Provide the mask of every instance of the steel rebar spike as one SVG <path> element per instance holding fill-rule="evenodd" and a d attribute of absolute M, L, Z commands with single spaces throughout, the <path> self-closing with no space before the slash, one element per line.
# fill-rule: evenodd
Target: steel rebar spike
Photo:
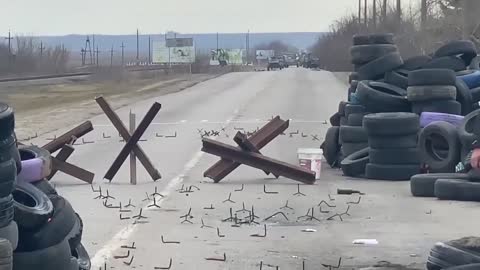
<path fill-rule="evenodd" d="M 104 199 L 109 199 L 107 198 L 114 199 L 116 198 L 114 197 L 109 195 L 109 191 L 107 188 L 106 193 L 108 195 L 104 196 Z"/>
<path fill-rule="evenodd" d="M 334 215 L 326 219 L 328 220 L 332 220 L 336 217 L 339 217 L 341 221 L 343 221 L 343 217 L 342 219 L 341 215 L 337 214 Z"/>
<path fill-rule="evenodd" d="M 309 208 L 306 215 L 298 217 L 297 216 L 297 220 L 301 219 L 305 217 L 309 217 L 310 215 L 310 213 L 311 209 Z"/>
<path fill-rule="evenodd" d="M 194 188 L 198 191 L 200 191 L 200 188 L 194 185 L 190 185 L 190 189 Z"/>
<path fill-rule="evenodd" d="M 104 195 L 103 197 L 101 186 L 99 186 L 99 192 L 98 190 L 99 194 L 97 197 L 93 198 L 95 199 L 104 199 Z"/>
<path fill-rule="evenodd" d="M 234 221 L 233 212 L 232 208 L 230 208 L 230 217 L 226 219 L 222 220 L 222 222 L 230 222 Z"/>
<path fill-rule="evenodd" d="M 146 192 L 145 191 L 146 197 L 146 198 L 141 201 L 149 201 L 152 199 L 148 196 L 150 195 Z"/>
<path fill-rule="evenodd" d="M 228 202 L 235 203 L 235 201 L 231 200 L 231 197 L 232 193 L 229 193 L 228 199 L 224 200 L 223 203 Z"/>
<path fill-rule="evenodd" d="M 219 228 L 217 226 L 217 236 L 221 238 L 225 237 L 225 235 L 222 235 L 220 232 Z"/>
<path fill-rule="evenodd" d="M 266 185 L 264 183 L 264 190 L 263 190 L 265 194 L 278 194 L 278 192 L 267 191 L 266 189 Z"/>
<path fill-rule="evenodd" d="M 287 199 L 285 206 L 279 208 L 282 209 L 287 209 L 294 210 L 294 209 L 288 206 L 289 201 Z"/>
<path fill-rule="evenodd" d="M 189 218 L 185 217 L 185 219 L 180 223 L 182 224 L 188 222 L 186 223 L 192 224 L 194 223 L 187 219 Z"/>
<path fill-rule="evenodd" d="M 285 213 L 281 212 L 277 212 L 272 215 L 264 219 L 264 221 L 266 221 L 276 216 L 276 215 L 280 215 L 279 214 L 283 216 L 287 221 L 289 220 L 287 216 L 286 217 Z"/>
<path fill-rule="evenodd" d="M 322 210 L 322 206 L 321 205 L 319 211 L 322 213 L 330 213 L 330 211 L 326 210 L 324 210 L 326 211 Z"/>
<path fill-rule="evenodd" d="M 142 215 L 142 213 L 143 209 L 141 207 L 139 213 L 139 214 L 135 216 L 131 217 L 137 219 L 139 220 L 140 219 L 147 219 L 147 217 Z"/>
<path fill-rule="evenodd" d="M 168 135 L 164 137 L 166 138 L 176 138 L 177 136 L 177 132 L 175 131 L 174 135 Z"/>
<path fill-rule="evenodd" d="M 297 192 L 292 195 L 295 196 L 300 196 L 298 195 L 303 196 L 307 196 L 301 192 L 300 191 L 300 184 L 297 184 Z"/>
<path fill-rule="evenodd" d="M 323 264 L 321 265 L 323 266 L 330 269 L 336 269 L 340 268 L 341 264 L 342 258 L 340 257 L 337 265 L 333 265 Z"/>
<path fill-rule="evenodd" d="M 243 206 L 242 209 L 236 211 L 236 213 L 241 212 L 246 212 L 250 213 L 251 211 L 246 209 L 245 207 L 245 203 L 243 201 L 242 206 Z"/>
<path fill-rule="evenodd" d="M 322 206 L 320 205 L 324 204 L 328 207 L 332 208 L 337 207 L 335 205 L 331 205 L 329 204 L 324 200 L 323 200 L 316 206 Z"/>
<path fill-rule="evenodd" d="M 171 269 L 172 263 L 173 263 L 173 259 L 171 258 L 170 257 L 169 266 L 167 267 L 154 267 L 154 269 L 162 269 L 167 270 Z"/>
<path fill-rule="evenodd" d="M 127 250 L 127 254 L 125 255 L 118 255 L 114 256 L 114 259 L 124 259 L 129 257 L 130 255 L 130 250 Z"/>
<path fill-rule="evenodd" d="M 163 236 L 162 234 L 161 239 L 162 243 L 167 244 L 180 244 L 180 242 L 178 241 L 165 241 Z"/>
<path fill-rule="evenodd" d="M 210 207 L 205 207 L 202 209 L 209 210 L 214 210 L 215 208 L 214 209 L 213 205 L 212 203 Z"/>
<path fill-rule="evenodd" d="M 330 194 L 328 194 L 329 200 L 331 201 L 335 201 L 335 198 L 332 198 Z"/>
<path fill-rule="evenodd" d="M 91 186 L 92 192 L 96 192 L 97 193 L 101 191 L 101 187 L 99 185 L 99 189 L 95 190 L 93 184 L 91 184 Z"/>
<path fill-rule="evenodd" d="M 244 185 L 243 183 L 240 189 L 236 189 L 233 191 L 238 192 L 239 192 L 244 190 Z"/>
<path fill-rule="evenodd" d="M 155 192 L 149 195 L 154 197 L 155 196 L 159 196 L 163 198 L 164 196 L 165 198 L 165 196 L 157 192 L 157 187 L 155 187 L 154 191 Z"/>
<path fill-rule="evenodd" d="M 263 235 L 257 234 L 253 234 L 249 236 L 253 237 L 257 237 L 264 238 L 267 236 L 267 226 L 268 225 L 264 224 L 264 233 Z"/>
<path fill-rule="evenodd" d="M 184 189 L 184 184 L 182 184 L 181 188 L 176 190 L 178 192 L 185 190 Z"/>
<path fill-rule="evenodd" d="M 127 208 L 132 207 L 137 207 L 131 203 L 131 199 L 130 198 L 128 204 L 123 207 Z"/>
<path fill-rule="evenodd" d="M 205 260 L 212 261 L 218 261 L 225 262 L 226 260 L 226 253 L 224 253 L 223 256 L 223 258 L 205 258 Z"/>
<path fill-rule="evenodd" d="M 347 207 L 347 210 L 343 213 L 339 215 L 345 215 L 350 216 L 349 212 L 350 206 L 349 204 Z"/>
<path fill-rule="evenodd" d="M 194 218 L 193 217 L 191 214 L 192 208 L 189 208 L 189 210 L 187 214 L 180 217 L 181 218 L 188 218 L 186 219 L 190 218 Z"/>
<path fill-rule="evenodd" d="M 318 135 L 311 135 L 312 139 L 312 141 L 320 141 L 320 138 L 319 140 Z"/>
<path fill-rule="evenodd" d="M 133 242 L 131 246 L 123 245 L 122 244 L 121 248 L 128 249 L 136 249 L 135 244 L 135 242 Z"/>
<path fill-rule="evenodd" d="M 123 218 L 122 213 L 119 214 L 120 220 L 127 220 L 131 218 L 129 217 L 124 217 Z"/>
<path fill-rule="evenodd" d="M 105 139 L 111 138 L 111 136 L 107 136 L 104 131 L 102 134 L 102 137 Z"/>
<path fill-rule="evenodd" d="M 152 204 L 146 207 L 149 207 L 147 208 L 153 207 L 160 208 L 162 207 L 158 205 L 156 201 L 156 197 L 153 197 L 153 204 Z"/>
<path fill-rule="evenodd" d="M 82 139 L 82 143 L 85 144 L 92 144 L 95 142 L 93 141 L 85 141 L 83 137 Z"/>
<path fill-rule="evenodd" d="M 108 207 L 113 205 L 109 204 L 108 203 L 108 199 L 105 199 L 103 202 L 103 206 L 107 208 L 110 208 Z"/>
<path fill-rule="evenodd" d="M 214 228 L 211 226 L 205 225 L 204 220 L 203 222 L 203 218 L 201 218 L 201 224 L 202 224 L 201 228 Z"/>
<path fill-rule="evenodd" d="M 307 135 L 302 132 L 301 135 L 303 138 L 308 137 L 308 135 Z"/>
<path fill-rule="evenodd" d="M 347 202 L 347 204 L 359 204 L 361 200 L 361 198 L 363 197 L 359 196 L 357 201 L 353 202 Z"/>
<path fill-rule="evenodd" d="M 163 137 L 165 136 L 158 134 L 160 133 L 155 133 L 155 136 L 158 137 Z"/>
<path fill-rule="evenodd" d="M 134 257 L 133 255 L 130 260 L 131 261 L 126 262 L 124 261 L 123 263 L 128 266 L 129 266 L 133 263 Z"/>
<path fill-rule="evenodd" d="M 107 200 L 109 199 L 105 199 L 104 204 L 105 207 L 111 209 L 121 209 L 121 208 L 120 204 L 119 206 L 113 206 L 112 204 L 108 204 L 107 206 Z"/>

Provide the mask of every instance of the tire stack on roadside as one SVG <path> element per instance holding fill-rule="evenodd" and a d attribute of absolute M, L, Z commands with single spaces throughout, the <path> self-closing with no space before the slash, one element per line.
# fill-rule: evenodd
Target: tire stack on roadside
<path fill-rule="evenodd" d="M 90 269 L 90 260 L 86 251 L 81 242 L 83 227 L 80 217 L 73 209 L 67 200 L 58 194 L 45 178 L 51 173 L 51 157 L 49 151 L 33 146 L 21 146 L 18 150 L 13 130 L 13 112 L 8 105 L 0 104 L 0 135 L 6 130 L 11 130 L 11 136 L 15 143 L 9 145 L 8 152 L 0 146 L 0 158 L 4 158 L 9 152 L 11 157 L 9 166 L 1 166 L 8 163 L 0 163 L 0 178 L 5 180 L 0 188 L 2 194 L 12 194 L 0 199 L 0 208 L 2 208 L 2 200 L 5 200 L 5 213 L 11 213 L 3 217 L 0 215 L 0 224 L 10 224 L 0 228 L 0 237 L 11 241 L 13 253 L 9 258 L 14 270 L 28 270 L 32 269 L 41 270 L 61 269 L 66 270 L 85 270 Z M 3 266 L 2 248 L 0 239 L 0 265 Z M 13 179 L 7 184 L 7 179 Z M 1 209 L 0 213 L 4 213 Z"/>

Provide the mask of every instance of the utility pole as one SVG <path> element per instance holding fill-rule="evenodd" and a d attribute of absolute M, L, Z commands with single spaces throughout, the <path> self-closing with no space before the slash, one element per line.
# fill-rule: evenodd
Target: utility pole
<path fill-rule="evenodd" d="M 387 11 L 388 5 L 387 0 L 383 0 L 382 11 L 382 19 L 384 23 L 386 21 Z"/>
<path fill-rule="evenodd" d="M 113 65 L 113 61 L 114 51 L 114 46 L 112 45 L 110 52 L 110 59 L 111 57 L 110 62 L 110 66 L 112 69 Z"/>
<path fill-rule="evenodd" d="M 138 66 L 139 58 L 139 31 L 137 28 L 136 41 L 136 47 L 137 45 L 136 52 L 136 63 Z"/>
<path fill-rule="evenodd" d="M 398 22 L 402 21 L 401 20 L 402 13 L 401 6 L 401 0 L 397 0 L 396 5 L 396 9 Z"/>
<path fill-rule="evenodd" d="M 421 28 L 422 30 L 426 30 L 427 16 L 427 0 L 421 0 Z"/>
<path fill-rule="evenodd" d="M 219 47 L 219 34 L 217 31 L 216 38 L 216 49 L 218 55 Z"/>
<path fill-rule="evenodd" d="M 86 51 L 83 47 L 81 50 L 82 65 L 83 66 L 85 65 Z"/>
<path fill-rule="evenodd" d="M 358 0 L 358 24 L 361 24 L 361 15 L 362 11 L 361 13 L 362 9 L 362 0 Z"/>
<path fill-rule="evenodd" d="M 96 56 L 96 64 L 98 68 L 99 66 L 99 51 L 100 53 L 98 46 L 98 44 L 95 52 Z"/>
<path fill-rule="evenodd" d="M 121 50 L 121 55 L 122 53 L 121 57 L 122 59 L 121 58 L 122 68 L 124 65 L 124 49 L 125 47 L 123 42 L 122 41 Z"/>
<path fill-rule="evenodd" d="M 245 43 L 246 47 L 246 63 L 248 64 L 249 46 L 249 29 L 246 35 L 246 45 Z"/>
<path fill-rule="evenodd" d="M 151 61 L 151 37 L 149 34 L 148 41 L 149 45 L 148 46 L 148 62 L 150 65 Z"/>
<path fill-rule="evenodd" d="M 372 9 L 372 15 L 373 27 L 376 28 L 377 19 L 376 6 L 376 1 L 378 0 L 373 0 Z"/>
<path fill-rule="evenodd" d="M 40 52 L 40 58 L 43 58 L 43 54 L 45 47 L 44 48 L 43 43 L 42 40 L 39 48 Z"/>
<path fill-rule="evenodd" d="M 13 37 L 11 37 L 11 32 L 9 29 L 8 36 L 8 37 L 4 39 L 8 40 L 8 61 L 9 67 L 11 67 L 12 57 L 11 41 L 13 40 Z"/>
<path fill-rule="evenodd" d="M 367 14 L 368 16 L 367 12 L 368 6 L 367 0 L 364 0 L 364 23 L 366 27 L 367 25 Z"/>
<path fill-rule="evenodd" d="M 92 35 L 92 46 L 95 51 L 96 46 L 95 48 L 95 35 Z M 95 64 L 95 57 L 93 61 L 94 63 L 92 64 Z"/>

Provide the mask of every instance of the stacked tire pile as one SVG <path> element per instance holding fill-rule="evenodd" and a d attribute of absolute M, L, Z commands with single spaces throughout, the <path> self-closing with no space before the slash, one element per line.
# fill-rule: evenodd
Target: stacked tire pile
<path fill-rule="evenodd" d="M 11 269 L 20 270 L 35 269 L 40 270 L 63 269 L 67 270 L 90 269 L 90 260 L 87 252 L 81 243 L 83 225 L 80 216 L 76 214 L 69 202 L 57 193 L 55 189 L 43 178 L 49 174 L 51 166 L 51 157 L 49 151 L 33 146 L 22 146 L 18 150 L 14 130 L 14 117 L 12 109 L 7 104 L 0 104 L 0 141 L 5 143 L 0 146 L 0 194 L 0 267 L 7 267 L 2 269 Z M 23 181 L 23 176 L 41 175 L 29 182 Z M 6 238 L 8 246 L 1 246 L 6 242 L 1 240 Z M 3 252 L 10 250 L 10 255 Z"/>
<path fill-rule="evenodd" d="M 439 242 L 434 245 L 430 252 L 427 262 L 427 270 L 439 270 L 443 269 L 456 270 L 475 270 L 480 269 L 480 254 L 478 250 L 478 243 L 480 243 L 480 239 L 477 237 L 467 237 L 446 242 Z"/>

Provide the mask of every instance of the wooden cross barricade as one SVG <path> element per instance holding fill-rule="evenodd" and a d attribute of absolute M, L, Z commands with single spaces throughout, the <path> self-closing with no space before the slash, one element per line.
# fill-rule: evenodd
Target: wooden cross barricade
<path fill-rule="evenodd" d="M 219 182 L 230 173 L 242 164 L 262 170 L 267 173 L 272 173 L 277 177 L 282 176 L 308 184 L 315 184 L 315 172 L 264 156 L 258 151 L 287 129 L 289 125 L 289 121 L 283 121 L 278 115 L 251 136 L 247 138 L 245 134 L 238 132 L 233 140 L 240 146 L 235 147 L 207 138 L 202 139 L 203 146 L 201 151 L 221 157 L 221 160 L 216 163 L 205 172 L 204 176 L 213 179 L 215 183 Z"/>
<path fill-rule="evenodd" d="M 119 133 L 126 143 L 119 154 L 103 177 L 111 182 L 123 163 L 131 152 L 133 152 L 153 179 L 155 181 L 161 178 L 160 173 L 155 168 L 141 147 L 137 144 L 140 139 L 161 108 L 161 104 L 155 102 L 140 123 L 135 131 L 131 134 L 115 112 L 103 97 L 97 97 L 96 101 Z"/>

